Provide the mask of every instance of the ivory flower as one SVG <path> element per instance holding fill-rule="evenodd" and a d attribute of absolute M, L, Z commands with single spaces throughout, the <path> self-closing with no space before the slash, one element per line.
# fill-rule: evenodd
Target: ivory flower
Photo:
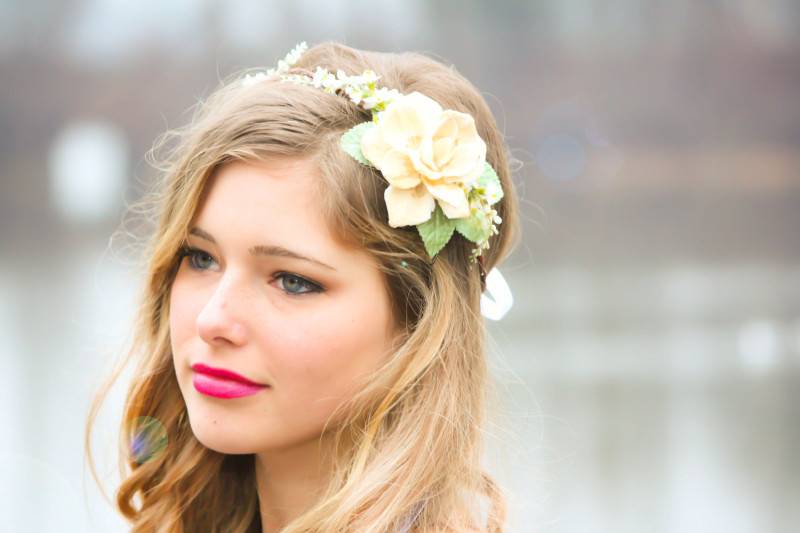
<path fill-rule="evenodd" d="M 445 110 L 434 100 L 418 92 L 412 92 L 395 100 L 377 116 L 377 125 L 365 133 L 361 141 L 361 150 L 365 158 L 380 170 L 389 183 L 384 195 L 389 215 L 389 226 L 396 227 L 420 224 L 429 220 L 437 202 L 447 218 L 463 218 L 471 215 L 468 193 L 483 171 L 486 155 L 486 145 L 477 132 L 472 116 L 452 110 Z"/>

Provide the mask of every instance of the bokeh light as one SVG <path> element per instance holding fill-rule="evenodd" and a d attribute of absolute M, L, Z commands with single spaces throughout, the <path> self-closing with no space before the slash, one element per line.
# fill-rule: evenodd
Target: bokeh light
<path fill-rule="evenodd" d="M 168 444 L 168 437 L 166 429 L 163 425 L 157 418 L 147 416 L 137 417 L 134 432 L 130 442 L 130 452 L 132 459 L 139 464 L 141 464 L 155 459 L 164 452 Z"/>

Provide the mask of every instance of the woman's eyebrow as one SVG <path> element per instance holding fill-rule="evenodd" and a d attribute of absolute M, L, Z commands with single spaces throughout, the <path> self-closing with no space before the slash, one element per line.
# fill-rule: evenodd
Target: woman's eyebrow
<path fill-rule="evenodd" d="M 252 247 L 248 250 L 251 255 L 257 256 L 261 255 L 266 256 L 272 256 L 287 257 L 307 261 L 335 271 L 335 268 L 319 260 L 309 257 L 303 255 L 278 245 L 257 245 Z M 193 227 L 189 233 L 203 239 L 216 244 L 216 241 L 212 235 L 199 227 Z"/>

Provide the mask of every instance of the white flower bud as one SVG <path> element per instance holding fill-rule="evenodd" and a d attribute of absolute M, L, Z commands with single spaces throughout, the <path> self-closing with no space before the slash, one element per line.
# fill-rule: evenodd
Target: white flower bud
<path fill-rule="evenodd" d="M 369 96 L 363 100 L 363 104 L 366 110 L 367 109 L 371 109 L 377 105 L 378 101 L 376 97 L 374 96 Z"/>

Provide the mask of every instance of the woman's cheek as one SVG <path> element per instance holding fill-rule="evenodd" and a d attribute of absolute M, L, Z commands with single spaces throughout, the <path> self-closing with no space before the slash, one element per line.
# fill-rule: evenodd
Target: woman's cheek
<path fill-rule="evenodd" d="M 303 379 L 313 378 L 316 373 L 323 373 L 327 371 L 320 368 L 325 365 L 327 348 L 331 346 L 326 337 L 318 331 L 301 329 L 291 329 L 288 325 L 285 329 L 276 331 L 266 343 L 266 348 L 271 365 L 275 367 L 274 371 L 280 374 L 285 374 L 293 379 Z"/>
<path fill-rule="evenodd" d="M 265 343 L 276 385 L 280 387 L 282 379 L 296 391 L 304 390 L 321 395 L 331 393 L 338 383 L 351 374 L 353 359 L 357 356 L 352 351 L 352 345 L 348 338 L 348 332 L 342 330 L 329 314 L 325 321 L 302 322 L 303 328 L 285 326 L 277 330 L 271 335 L 272 341 Z"/>
<path fill-rule="evenodd" d="M 207 296 L 196 290 L 191 290 L 182 284 L 173 287 L 170 300 L 170 320 L 171 330 L 177 339 L 184 339 L 189 340 L 192 336 L 196 334 L 197 322 L 197 318 L 203 307 L 205 301 L 207 301 Z"/>

